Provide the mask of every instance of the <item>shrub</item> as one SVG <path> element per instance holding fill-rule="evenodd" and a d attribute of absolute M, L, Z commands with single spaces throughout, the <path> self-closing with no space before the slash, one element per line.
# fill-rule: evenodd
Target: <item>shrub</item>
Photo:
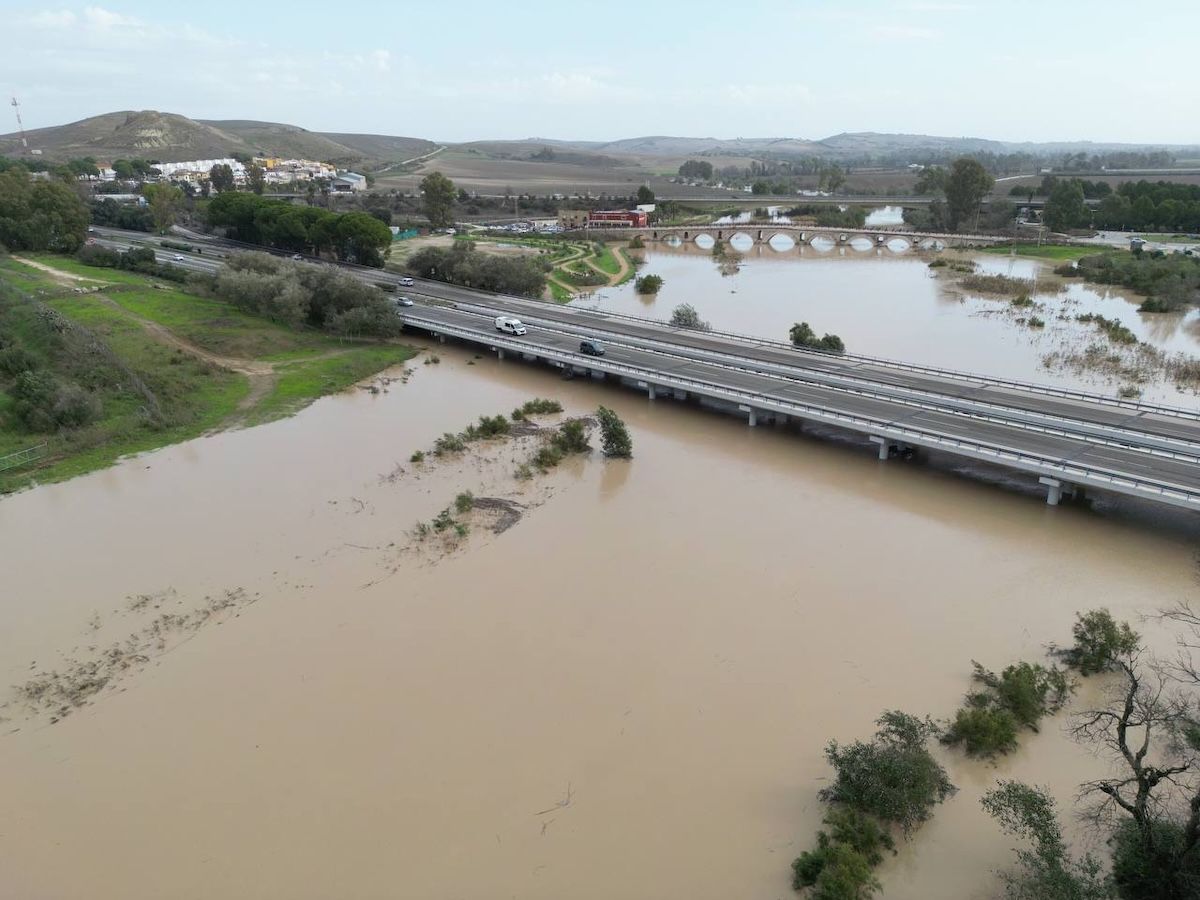
<path fill-rule="evenodd" d="M 442 509 L 434 519 L 432 524 L 435 531 L 440 532 L 444 531 L 455 524 L 449 509 Z"/>
<path fill-rule="evenodd" d="M 828 802 L 841 803 L 885 821 L 899 824 L 906 832 L 928 818 L 934 805 L 943 801 L 957 790 L 925 746 L 927 739 L 939 732 L 935 724 L 898 711 L 887 711 L 877 721 L 879 727 L 871 743 L 859 741 L 843 746 L 834 741 L 826 748 L 826 758 L 836 771 L 835 783 L 820 794 Z"/>
<path fill-rule="evenodd" d="M 62 385 L 49 373 L 42 371 L 26 370 L 19 374 L 9 391 L 13 401 L 13 411 L 18 421 L 27 431 L 37 433 L 48 433 L 63 429 L 79 428 L 95 420 L 100 415 L 100 404 L 94 395 L 73 384 Z"/>
<path fill-rule="evenodd" d="M 473 508 L 474 497 L 471 491 L 465 491 L 459 493 L 456 497 L 454 503 L 455 510 L 460 514 L 464 514 L 468 512 Z"/>
<path fill-rule="evenodd" d="M 660 291 L 664 283 L 661 276 L 651 274 L 651 275 L 638 276 L 635 280 L 635 291 L 639 294 L 645 295 L 656 294 Z"/>
<path fill-rule="evenodd" d="M 475 435 L 482 439 L 498 437 L 506 435 L 510 432 L 511 425 L 504 415 L 498 414 L 494 416 L 481 416 L 478 425 L 475 430 Z"/>
<path fill-rule="evenodd" d="M 1040 329 L 1045 327 L 1045 321 L 1037 316 L 1032 316 L 1028 319 L 1027 323 L 1030 328 L 1036 328 Z"/>
<path fill-rule="evenodd" d="M 514 471 L 514 477 L 518 480 L 529 480 L 533 474 L 532 469 L 529 464 L 523 463 Z"/>
<path fill-rule="evenodd" d="M 1018 308 L 1031 307 L 1034 305 L 1034 301 L 1030 297 L 1028 293 L 1024 292 L 1010 300 L 1011 305 Z"/>
<path fill-rule="evenodd" d="M 1072 689 L 1064 672 L 1054 666 L 1048 669 L 1040 665 L 1022 662 L 1008 667 L 998 676 L 974 662 L 974 678 L 992 690 L 996 703 L 1011 713 L 1017 722 L 1036 731 L 1038 722 L 1043 715 L 1060 710 Z"/>
<path fill-rule="evenodd" d="M 644 249 L 645 245 L 643 238 L 639 235 L 635 235 L 631 240 L 628 246 L 629 249 Z"/>
<path fill-rule="evenodd" d="M 1109 339 L 1115 343 L 1128 345 L 1138 343 L 1138 339 L 1132 331 L 1117 320 L 1107 318 L 1102 315 L 1094 313 L 1088 313 L 1075 316 L 1077 321 L 1085 324 L 1090 323 L 1094 324 L 1107 335 Z"/>
<path fill-rule="evenodd" d="M 866 900 L 881 890 L 882 886 L 871 872 L 871 867 L 866 858 L 845 844 L 832 844 L 826 854 L 822 867 L 812 887 L 808 900 Z"/>
<path fill-rule="evenodd" d="M 794 346 L 820 350 L 828 352 L 841 354 L 845 352 L 845 344 L 839 336 L 827 333 L 822 337 L 818 338 L 807 322 L 801 322 L 793 325 L 789 332 L 790 340 Z"/>
<path fill-rule="evenodd" d="M 986 757 L 1009 752 L 1017 747 L 1017 721 L 1007 709 L 990 705 L 969 705 L 958 710 L 955 718 L 942 738 L 944 743 L 953 745 L 962 742 L 969 755 Z"/>
<path fill-rule="evenodd" d="M 551 443 L 542 446 L 535 452 L 531 460 L 532 464 L 542 471 L 545 471 L 558 465 L 564 457 L 562 450 L 558 448 L 555 444 Z"/>
<path fill-rule="evenodd" d="M 591 449 L 583 421 L 577 419 L 573 419 L 563 423 L 552 438 L 553 445 L 565 455 L 587 452 Z"/>
<path fill-rule="evenodd" d="M 423 461 L 425 457 L 425 452 L 418 450 L 414 451 L 410 458 L 410 462 L 415 463 L 419 463 Z"/>
<path fill-rule="evenodd" d="M 686 328 L 704 331 L 712 330 L 710 324 L 700 318 L 698 311 L 690 303 L 677 305 L 673 310 L 669 322 L 674 327 Z"/>
<path fill-rule="evenodd" d="M 1135 652 L 1141 637 L 1125 622 L 1117 623 L 1107 609 L 1097 609 L 1084 613 L 1078 613 L 1072 630 L 1075 641 L 1073 646 L 1060 653 L 1066 665 L 1079 671 L 1081 675 L 1095 674 L 1113 668 L 1119 657 Z"/>
<path fill-rule="evenodd" d="M 797 890 L 817 884 L 823 871 L 830 862 L 832 848 L 836 846 L 847 847 L 862 857 L 868 867 L 875 867 L 884 859 L 883 850 L 894 851 L 894 842 L 890 834 L 877 820 L 851 808 L 837 806 L 826 814 L 824 823 L 831 827 L 828 832 L 823 829 L 817 833 L 817 849 L 803 852 L 793 863 L 793 888 Z"/>
<path fill-rule="evenodd" d="M 16 376 L 24 372 L 34 370 L 36 366 L 36 361 L 32 355 L 22 347 L 18 345 L 13 345 L 0 350 L 0 373 L 10 376 Z"/>
<path fill-rule="evenodd" d="M 1117 829 L 1113 838 L 1113 852 L 1112 875 L 1120 896 L 1125 900 L 1186 900 L 1200 896 L 1200 847 L 1193 847 L 1180 864 L 1179 854 L 1183 847 L 1184 827 L 1171 821 L 1158 821 L 1149 826 L 1154 837 L 1152 849 L 1148 846 L 1134 820 L 1125 820 Z"/>
<path fill-rule="evenodd" d="M 465 451 L 467 443 L 465 439 L 461 436 L 447 432 L 435 441 L 434 454 L 440 456 L 446 453 Z"/>
<path fill-rule="evenodd" d="M 606 457 L 627 459 L 632 457 L 632 442 L 628 430 L 623 422 L 615 412 L 608 408 L 600 406 L 597 413 L 601 429 L 602 450 Z"/>
<path fill-rule="evenodd" d="M 563 411 L 562 404 L 555 400 L 539 398 L 535 398 L 524 403 L 520 410 L 524 415 L 540 415 L 558 413 Z"/>

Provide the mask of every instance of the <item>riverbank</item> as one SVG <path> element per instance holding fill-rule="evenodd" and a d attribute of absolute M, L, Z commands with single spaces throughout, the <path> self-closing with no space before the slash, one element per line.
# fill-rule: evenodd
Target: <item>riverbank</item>
<path fill-rule="evenodd" d="M 0 330 L 13 357 L 0 378 L 0 458 L 29 449 L 29 459 L 0 471 L 0 493 L 73 477 L 109 465 L 124 456 L 187 440 L 211 431 L 253 425 L 291 415 L 321 396 L 338 391 L 411 358 L 415 351 L 404 345 L 342 340 L 310 331 L 294 331 L 243 312 L 224 302 L 191 294 L 175 285 L 136 273 L 87 267 L 67 257 L 35 256 L 0 259 Z M 45 373 L 51 386 L 81 384 L 90 394 L 77 401 L 87 421 L 60 427 L 21 420 L 16 393 L 21 366 Z M 62 316 L 58 325 L 47 317 Z"/>

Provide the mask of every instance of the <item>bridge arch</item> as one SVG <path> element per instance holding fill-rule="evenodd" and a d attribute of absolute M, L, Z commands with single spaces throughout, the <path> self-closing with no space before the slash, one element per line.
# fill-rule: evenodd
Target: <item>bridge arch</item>
<path fill-rule="evenodd" d="M 766 238 L 766 243 L 774 252 L 787 252 L 796 248 L 799 244 L 798 237 L 794 232 L 775 231 Z"/>

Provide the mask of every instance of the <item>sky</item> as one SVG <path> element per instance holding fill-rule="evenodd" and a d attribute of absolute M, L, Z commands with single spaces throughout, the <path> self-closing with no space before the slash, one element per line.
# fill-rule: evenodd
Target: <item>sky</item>
<path fill-rule="evenodd" d="M 17 96 L 26 128 L 56 125 L 122 109 L 155 109 L 203 119 L 252 119 L 289 123 L 317 131 L 381 133 L 451 141 L 537 137 L 599 141 L 646 135 L 821 138 L 842 132 L 871 131 L 982 137 L 1000 140 L 1200 143 L 1200 80 L 1187 74 L 1200 44 L 1200 1 L 1165 0 L 1150 4 L 1104 0 L 962 0 L 840 0 L 697 0 L 561 0 L 292 3 L 103 1 L 103 5 L 38 4 L 0 0 L 0 133 L 17 130 L 9 97 Z"/>

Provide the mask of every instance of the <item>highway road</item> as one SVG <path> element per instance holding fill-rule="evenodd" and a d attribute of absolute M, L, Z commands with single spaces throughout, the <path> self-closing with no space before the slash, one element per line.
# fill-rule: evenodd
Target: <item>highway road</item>
<path fill-rule="evenodd" d="M 927 447 L 1034 473 L 1046 480 L 1053 503 L 1063 488 L 1086 485 L 1200 510 L 1200 413 L 1055 387 L 1017 382 L 908 363 L 810 351 L 752 337 L 677 329 L 660 322 L 492 294 L 420 279 L 407 293 L 423 303 L 398 311 L 409 327 L 468 341 L 570 370 L 608 376 L 652 393 L 701 396 L 757 420 L 787 416 L 830 424 L 868 435 L 879 447 L 881 456 L 908 448 Z M 198 254 L 155 249 L 160 259 L 198 271 L 218 270 L 229 245 L 196 235 L 186 241 L 204 249 Z M 146 235 L 98 228 L 99 242 L 118 247 L 155 243 Z M 530 328 L 523 338 L 497 333 L 493 321 L 500 314 L 519 316 Z M 356 266 L 343 267 L 367 280 L 396 287 L 400 275 Z M 599 360 L 578 354 L 582 336 L 599 338 L 608 350 Z"/>

